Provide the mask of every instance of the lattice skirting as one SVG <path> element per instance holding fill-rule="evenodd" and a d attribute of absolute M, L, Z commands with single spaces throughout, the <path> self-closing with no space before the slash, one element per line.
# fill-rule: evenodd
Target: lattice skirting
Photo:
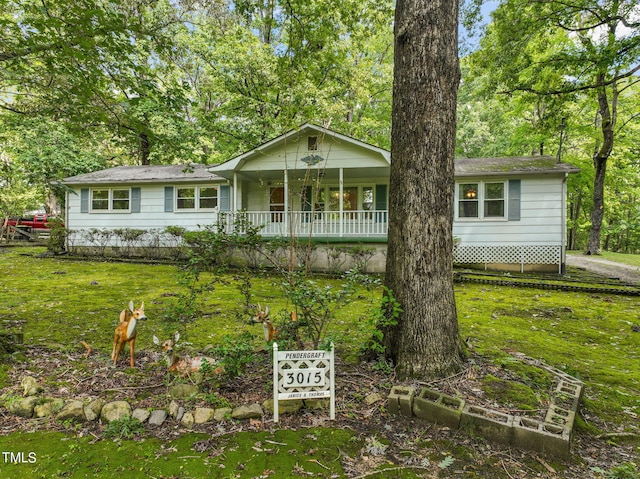
<path fill-rule="evenodd" d="M 559 265 L 562 261 L 562 246 L 540 245 L 458 245 L 454 252 L 454 262 L 460 264 L 532 264 Z"/>

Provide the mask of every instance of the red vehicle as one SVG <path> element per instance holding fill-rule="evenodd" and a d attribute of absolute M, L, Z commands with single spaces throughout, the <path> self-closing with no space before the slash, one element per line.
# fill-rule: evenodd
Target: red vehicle
<path fill-rule="evenodd" d="M 33 215 L 16 218 L 9 218 L 7 221 L 7 226 L 12 226 L 29 231 L 34 230 L 46 230 L 50 229 L 49 220 L 53 218 L 45 213 L 38 213 Z"/>

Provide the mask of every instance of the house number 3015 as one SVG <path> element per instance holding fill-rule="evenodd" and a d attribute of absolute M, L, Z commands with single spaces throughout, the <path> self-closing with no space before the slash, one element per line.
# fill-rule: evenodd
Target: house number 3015
<path fill-rule="evenodd" d="M 306 368 L 304 369 L 292 369 L 283 371 L 284 377 L 284 386 L 287 388 L 317 386 L 325 386 L 325 373 L 324 369 L 310 368 Z"/>

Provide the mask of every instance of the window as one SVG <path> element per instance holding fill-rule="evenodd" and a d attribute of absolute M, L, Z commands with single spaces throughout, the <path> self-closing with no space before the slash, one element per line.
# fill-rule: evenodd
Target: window
<path fill-rule="evenodd" d="M 475 183 L 464 183 L 458 185 L 458 218 L 476 218 L 480 219 L 495 218 L 505 218 L 506 186 L 506 182 L 479 182 Z"/>
<path fill-rule="evenodd" d="M 478 202 L 478 186 L 477 182 L 472 184 L 461 184 L 459 187 L 459 209 L 458 216 L 462 218 L 477 218 L 479 213 Z"/>
<path fill-rule="evenodd" d="M 111 211 L 130 212 L 131 208 L 131 190 L 119 188 L 120 189 L 95 189 L 91 190 L 91 210 L 95 212 L 105 211 Z"/>
<path fill-rule="evenodd" d="M 316 136 L 309 136 L 308 139 L 308 151 L 316 151 L 318 148 L 318 137 Z"/>
<path fill-rule="evenodd" d="M 108 188 L 103 190 L 92 190 L 92 195 L 91 204 L 92 210 L 105 210 L 105 211 L 109 210 L 109 192 Z"/>
<path fill-rule="evenodd" d="M 374 210 L 374 188 L 371 186 L 366 186 L 362 188 L 362 209 L 366 211 L 370 211 Z"/>
<path fill-rule="evenodd" d="M 215 209 L 218 205 L 218 191 L 216 187 L 202 187 L 199 191 L 199 209 Z"/>
<path fill-rule="evenodd" d="M 358 209 L 357 198 L 358 187 L 344 187 L 342 197 L 343 205 L 343 211 L 350 211 Z M 329 211 L 339 211 L 340 207 L 340 191 L 339 187 L 331 187 L 329 190 Z"/>
<path fill-rule="evenodd" d="M 504 196 L 505 186 L 502 182 L 499 183 L 485 183 L 484 198 L 484 217 L 504 217 L 505 208 L 504 202 L 505 204 Z"/>
<path fill-rule="evenodd" d="M 177 188 L 176 198 L 177 202 L 177 209 L 195 209 L 195 187 L 189 188 Z"/>
<path fill-rule="evenodd" d="M 218 188 L 215 186 L 204 186 L 200 187 L 180 187 L 176 188 L 176 210 L 199 210 L 214 209 L 218 207 Z"/>
<path fill-rule="evenodd" d="M 118 189 L 116 190 L 112 190 L 112 210 L 130 210 L 130 194 L 129 189 Z"/>

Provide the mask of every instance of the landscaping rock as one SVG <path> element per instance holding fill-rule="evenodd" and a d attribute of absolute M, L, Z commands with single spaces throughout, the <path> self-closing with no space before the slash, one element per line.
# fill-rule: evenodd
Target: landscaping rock
<path fill-rule="evenodd" d="M 315 409 L 326 409 L 330 408 L 330 400 L 328 399 L 308 399 L 304 400 L 304 406 L 305 408 L 314 410 Z"/>
<path fill-rule="evenodd" d="M 179 384 L 174 386 L 170 389 L 169 394 L 172 398 L 177 399 L 187 399 L 197 394 L 199 390 L 197 386 L 190 384 Z"/>
<path fill-rule="evenodd" d="M 195 409 L 194 418 L 194 422 L 197 424 L 203 424 L 212 420 L 214 415 L 214 409 L 208 408 L 203 408 L 199 407 Z"/>
<path fill-rule="evenodd" d="M 137 408 L 132 412 L 132 417 L 136 419 L 142 423 L 146 422 L 149 418 L 151 414 L 147 409 Z"/>
<path fill-rule="evenodd" d="M 262 418 L 263 414 L 263 411 L 259 403 L 255 403 L 253 404 L 240 406 L 234 409 L 233 410 L 231 415 L 233 419 L 243 419 Z"/>
<path fill-rule="evenodd" d="M 302 409 L 304 405 L 304 401 L 296 399 L 297 400 L 287 400 L 278 402 L 278 414 L 290 414 L 295 413 Z M 267 411 L 273 414 L 274 408 L 274 399 L 269 399 L 263 402 L 263 408 Z"/>
<path fill-rule="evenodd" d="M 223 421 L 231 416 L 233 410 L 229 407 L 224 407 L 220 408 L 217 408 L 214 413 L 213 419 L 218 422 L 219 422 Z"/>
<path fill-rule="evenodd" d="M 30 376 L 25 376 L 21 381 L 21 386 L 23 390 L 23 396 L 28 397 L 32 396 L 36 396 L 44 390 L 42 386 L 38 383 L 36 379 Z"/>
<path fill-rule="evenodd" d="M 153 410 L 149 418 L 149 424 L 153 426 L 160 426 L 163 424 L 166 419 L 168 415 L 166 411 L 162 410 Z"/>
<path fill-rule="evenodd" d="M 34 417 L 39 418 L 49 417 L 62 408 L 65 402 L 61 399 L 46 399 L 43 403 L 37 404 L 34 408 Z"/>
<path fill-rule="evenodd" d="M 185 412 L 180 421 L 183 426 L 187 428 L 192 428 L 195 422 L 194 415 L 190 412 Z"/>
<path fill-rule="evenodd" d="M 68 421 L 80 422 L 84 422 L 86 418 L 84 411 L 84 405 L 82 401 L 76 400 L 70 400 L 65 403 L 60 411 L 56 414 L 56 419 L 61 422 Z"/>
<path fill-rule="evenodd" d="M 39 400 L 39 397 L 32 396 L 8 405 L 8 410 L 13 414 L 21 417 L 28 418 L 33 417 L 35 407 Z"/>
<path fill-rule="evenodd" d="M 185 408 L 181 406 L 180 406 L 175 417 L 175 418 L 177 421 L 181 421 L 185 413 Z"/>
<path fill-rule="evenodd" d="M 370 406 L 376 403 L 384 400 L 384 397 L 379 393 L 371 393 L 365 397 L 364 401 L 366 405 Z"/>
<path fill-rule="evenodd" d="M 176 401 L 172 401 L 169 406 L 168 412 L 171 417 L 175 419 L 177 419 L 181 407 Z"/>
<path fill-rule="evenodd" d="M 103 399 L 94 399 L 88 404 L 84 406 L 84 412 L 85 416 L 88 421 L 93 421 L 97 420 L 100 416 L 104 403 Z"/>
<path fill-rule="evenodd" d="M 124 401 L 113 401 L 115 402 L 106 403 L 103 407 L 101 411 L 100 417 L 102 421 L 109 423 L 115 420 L 120 420 L 126 417 L 131 417 L 132 411 L 131 407 L 128 402 Z"/>

